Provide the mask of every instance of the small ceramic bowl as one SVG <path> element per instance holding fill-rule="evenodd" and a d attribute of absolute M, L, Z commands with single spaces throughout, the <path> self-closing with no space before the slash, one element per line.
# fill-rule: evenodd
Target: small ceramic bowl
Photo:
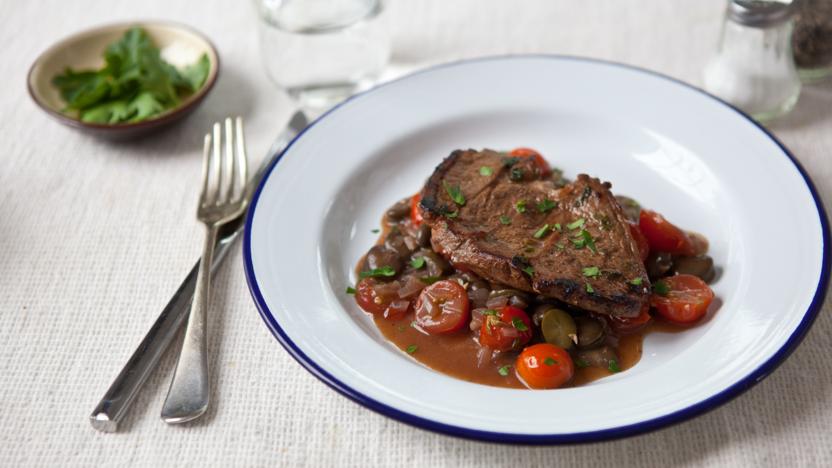
<path fill-rule="evenodd" d="M 101 26 L 78 33 L 60 41 L 41 54 L 31 67 L 27 79 L 29 93 L 38 106 L 61 123 L 88 131 L 100 136 L 118 138 L 134 136 L 162 127 L 180 119 L 192 112 L 211 90 L 217 79 L 219 68 L 219 58 L 215 47 L 205 36 L 189 27 L 174 23 L 153 21 L 140 21 Z M 119 39 L 132 26 L 144 27 L 165 60 L 178 68 L 194 63 L 205 52 L 210 60 L 210 69 L 206 81 L 198 91 L 184 100 L 176 107 L 147 120 L 133 123 L 105 124 L 85 122 L 60 110 L 66 106 L 58 90 L 51 82 L 54 76 L 71 66 L 74 70 L 99 69 L 104 65 L 103 52 L 109 44 Z"/>

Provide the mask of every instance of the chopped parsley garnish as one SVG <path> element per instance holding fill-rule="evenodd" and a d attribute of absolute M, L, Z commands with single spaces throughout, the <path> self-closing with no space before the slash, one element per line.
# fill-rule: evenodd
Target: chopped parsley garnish
<path fill-rule="evenodd" d="M 346 289 L 346 293 L 354 295 L 356 292 L 355 288 L 348 286 Z"/>
<path fill-rule="evenodd" d="M 525 213 L 526 209 L 526 204 L 527 204 L 526 200 L 518 200 L 515 204 L 515 209 L 519 214 Z"/>
<path fill-rule="evenodd" d="M 537 208 L 540 213 L 545 213 L 557 207 L 558 203 L 549 199 L 545 199 L 537 204 Z"/>
<path fill-rule="evenodd" d="M 531 276 L 534 274 L 534 268 L 530 265 L 529 261 L 525 257 L 517 255 L 513 257 L 511 261 L 512 265 L 518 268 L 522 271 Z"/>
<path fill-rule="evenodd" d="M 543 237 L 550 231 L 550 227 L 549 224 L 546 224 L 543 226 L 535 232 L 533 236 L 535 239 L 539 239 Z"/>
<path fill-rule="evenodd" d="M 621 370 L 618 363 L 616 359 L 610 359 L 609 363 L 608 368 L 609 371 L 615 373 L 620 372 Z"/>
<path fill-rule="evenodd" d="M 585 247 L 589 248 L 592 252 L 597 253 L 594 240 L 591 236 L 587 230 L 582 230 L 577 234 L 579 235 L 571 240 L 573 244 L 577 249 L 581 249 Z"/>
<path fill-rule="evenodd" d="M 479 174 L 482 176 L 489 176 L 493 175 L 493 169 L 490 167 L 486 166 L 482 166 L 479 170 Z"/>
<path fill-rule="evenodd" d="M 463 195 L 459 186 L 451 186 L 445 181 L 443 181 L 443 185 L 446 191 L 451 198 L 456 204 L 461 206 L 465 205 L 466 201 L 465 197 Z"/>
<path fill-rule="evenodd" d="M 551 357 L 546 357 L 543 362 L 544 362 L 544 364 L 548 366 L 552 366 L 556 364 L 557 362 L 556 360 Z"/>
<path fill-rule="evenodd" d="M 596 291 L 594 289 L 588 282 L 586 283 L 585 284 L 585 288 L 587 293 L 592 294 Z"/>
<path fill-rule="evenodd" d="M 527 331 L 528 329 L 527 325 L 519 318 L 516 317 L 512 319 L 512 326 L 516 329 L 520 331 Z"/>
<path fill-rule="evenodd" d="M 440 216 L 444 216 L 448 218 L 455 218 L 459 215 L 459 211 L 457 210 L 451 211 L 449 207 L 443 205 L 443 206 L 437 208 L 437 210 Z M 447 227 L 447 223 L 445 223 L 443 227 Z M 393 227 L 396 228 L 396 226 Z"/>
<path fill-rule="evenodd" d="M 380 229 L 373 229 L 372 228 L 371 233 L 379 233 L 380 231 Z"/>
<path fill-rule="evenodd" d="M 639 286 L 641 285 L 643 281 L 641 277 L 637 277 L 639 278 L 635 278 L 629 282 L 632 285 Z"/>
<path fill-rule="evenodd" d="M 524 172 L 522 168 L 517 167 L 513 167 L 510 171 L 510 180 L 515 181 L 522 181 L 524 177 Z"/>
<path fill-rule="evenodd" d="M 409 354 L 413 354 L 414 353 L 418 350 L 418 346 L 416 345 L 411 345 L 406 348 L 406 352 Z"/>
<path fill-rule="evenodd" d="M 509 372 L 509 370 L 511 367 L 510 365 L 507 365 L 503 366 L 498 369 L 498 373 L 502 376 L 508 376 Z"/>
<path fill-rule="evenodd" d="M 562 232 L 562 227 L 560 223 L 555 223 L 554 225 L 554 229 L 559 232 Z"/>
<path fill-rule="evenodd" d="M 373 269 L 366 271 L 362 271 L 359 276 L 362 278 L 373 277 L 390 277 L 395 276 L 396 272 L 395 269 L 390 266 L 384 266 L 379 268 Z"/>
<path fill-rule="evenodd" d="M 420 269 L 424 267 L 425 265 L 425 257 L 417 257 L 412 259 L 411 259 L 410 263 L 412 267 L 416 269 Z"/>
<path fill-rule="evenodd" d="M 516 157 L 507 157 L 502 159 L 502 161 L 503 165 L 507 167 L 511 167 L 521 160 L 520 159 Z"/>
<path fill-rule="evenodd" d="M 501 215 L 499 218 L 500 223 L 504 225 L 509 225 L 511 224 L 511 220 L 508 216 L 504 215 Z"/>
<path fill-rule="evenodd" d="M 584 276 L 589 277 L 598 277 L 600 274 L 600 270 L 597 266 L 594 266 L 590 267 L 586 267 L 582 269 L 582 272 Z"/>
<path fill-rule="evenodd" d="M 571 230 L 575 230 L 583 227 L 585 223 L 585 219 L 583 218 L 579 218 L 579 219 L 568 224 L 567 225 L 566 227 Z"/>
<path fill-rule="evenodd" d="M 491 316 L 495 316 L 499 313 L 496 310 L 492 309 L 488 309 L 484 311 L 483 310 L 482 315 Z"/>
<path fill-rule="evenodd" d="M 653 291 L 657 294 L 661 296 L 667 296 L 670 291 L 670 287 L 668 286 L 666 282 L 660 280 L 653 284 Z"/>
<path fill-rule="evenodd" d="M 431 285 L 438 281 L 442 279 L 441 276 L 425 276 L 419 278 L 422 282 L 428 285 Z"/>
<path fill-rule="evenodd" d="M 579 359 L 575 361 L 575 365 L 579 368 L 584 368 L 589 367 L 589 363 L 585 360 L 583 359 Z"/>

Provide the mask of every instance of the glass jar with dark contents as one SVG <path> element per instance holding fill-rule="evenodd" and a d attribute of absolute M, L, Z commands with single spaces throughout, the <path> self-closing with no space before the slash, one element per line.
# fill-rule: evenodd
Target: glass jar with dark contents
<path fill-rule="evenodd" d="M 796 5 L 797 12 L 792 40 L 795 61 L 801 79 L 805 82 L 817 81 L 832 76 L 832 0 L 799 0 Z"/>

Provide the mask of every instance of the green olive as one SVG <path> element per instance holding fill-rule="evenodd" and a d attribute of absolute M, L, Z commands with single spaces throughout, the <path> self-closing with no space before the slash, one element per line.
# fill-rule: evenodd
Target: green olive
<path fill-rule="evenodd" d="M 578 339 L 577 343 L 579 348 L 589 348 L 597 345 L 601 343 L 605 336 L 605 332 L 603 323 L 596 319 L 584 316 L 574 318 L 577 329 L 577 335 Z"/>
<path fill-rule="evenodd" d="M 569 314 L 559 309 L 553 308 L 544 312 L 541 324 L 541 328 L 545 341 L 565 349 L 569 349 L 574 345 L 577 338 L 577 331 L 575 322 Z"/>

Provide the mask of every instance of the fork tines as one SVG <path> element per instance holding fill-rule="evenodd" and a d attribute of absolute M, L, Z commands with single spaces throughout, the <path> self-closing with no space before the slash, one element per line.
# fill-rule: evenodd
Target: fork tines
<path fill-rule="evenodd" d="M 228 203 L 240 202 L 245 196 L 245 187 L 248 176 L 242 121 L 241 117 L 235 117 L 233 124 L 231 118 L 226 118 L 224 122 L 225 130 L 225 150 L 223 155 L 222 147 L 223 140 L 220 122 L 213 123 L 213 134 L 207 133 L 204 138 L 203 186 L 200 201 L 200 208 L 207 208 Z"/>

